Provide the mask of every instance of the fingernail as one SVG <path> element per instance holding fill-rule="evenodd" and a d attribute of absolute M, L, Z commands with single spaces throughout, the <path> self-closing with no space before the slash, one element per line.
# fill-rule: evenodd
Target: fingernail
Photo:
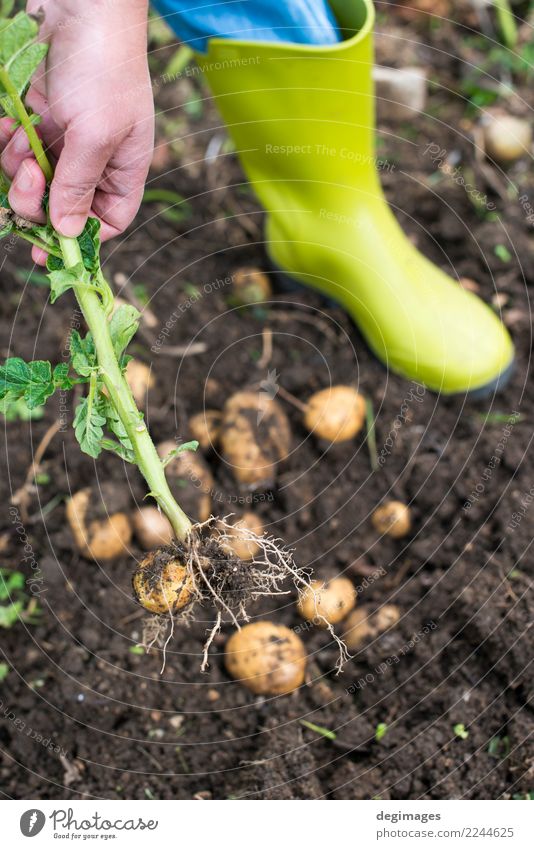
<path fill-rule="evenodd" d="M 32 189 L 34 182 L 33 172 L 30 166 L 24 161 L 22 163 L 16 176 L 16 183 L 17 187 L 24 191 L 28 191 Z"/>
<path fill-rule="evenodd" d="M 86 216 L 80 215 L 76 215 L 66 216 L 59 220 L 58 229 L 61 234 L 67 237 L 74 237 L 80 235 L 84 228 L 86 221 Z"/>
<path fill-rule="evenodd" d="M 25 153 L 29 151 L 29 143 L 25 132 L 20 130 L 13 136 L 12 142 L 14 151 L 19 154 Z"/>

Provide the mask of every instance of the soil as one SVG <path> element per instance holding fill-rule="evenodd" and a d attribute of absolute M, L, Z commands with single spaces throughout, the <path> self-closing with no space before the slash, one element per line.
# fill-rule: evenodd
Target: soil
<path fill-rule="evenodd" d="M 207 606 L 194 622 L 176 626 L 161 674 L 162 652 L 138 653 L 144 616 L 132 596 L 131 573 L 144 553 L 133 544 L 131 557 L 108 564 L 87 562 L 77 555 L 65 519 L 65 499 L 94 480 L 126 490 L 132 503 L 142 503 L 144 489 L 137 472 L 109 454 L 95 462 L 80 453 L 71 428 L 73 399 L 53 399 L 40 421 L 6 423 L 0 540 L 3 566 L 24 572 L 42 610 L 37 624 L 20 623 L 1 632 L 1 651 L 9 672 L 0 685 L 0 792 L 8 798 L 161 798 L 362 799 L 523 798 L 534 791 L 532 684 L 528 631 L 534 617 L 531 600 L 533 491 L 531 359 L 530 288 L 533 284 L 532 227 L 520 197 L 534 198 L 534 178 L 525 159 L 504 171 L 486 161 L 475 148 L 477 114 L 462 94 L 468 67 L 487 65 L 487 42 L 475 32 L 473 20 L 435 24 L 382 5 L 376 41 L 380 63 L 429 66 L 432 83 L 428 112 L 400 123 L 379 122 L 379 154 L 396 168 L 382 171 L 385 190 L 408 235 L 425 254 L 456 277 L 477 280 L 480 296 L 502 313 L 517 346 L 517 370 L 505 391 L 484 401 L 440 398 L 386 371 L 371 356 L 346 315 L 308 291 L 274 295 L 271 302 L 246 309 L 231 306 L 229 278 L 239 266 L 267 267 L 262 240 L 262 215 L 233 155 L 205 158 L 206 150 L 225 144 L 221 124 L 196 75 L 157 87 L 159 145 L 149 186 L 179 191 L 190 202 L 182 221 L 169 220 L 163 205 L 145 203 L 132 229 L 105 249 L 105 271 L 116 284 L 128 277 L 127 293 L 146 296 L 158 323 L 132 344 L 132 353 L 152 364 L 157 385 L 150 394 L 147 418 L 156 441 L 187 437 L 187 418 L 205 407 L 218 408 L 231 393 L 275 374 L 279 384 L 302 401 L 331 382 L 355 382 L 374 407 L 379 468 L 373 472 L 366 437 L 328 448 L 305 434 L 299 410 L 280 398 L 291 423 L 294 444 L 272 491 L 252 494 L 240 491 L 216 451 L 207 457 L 215 482 L 213 511 L 222 515 L 253 508 L 271 532 L 295 549 L 296 562 L 326 579 L 341 573 L 353 578 L 362 604 L 397 604 L 402 612 L 397 626 L 363 646 L 336 677 L 337 648 L 330 635 L 299 620 L 294 594 L 254 605 L 251 615 L 288 625 L 301 636 L 309 656 L 306 684 L 289 697 L 256 697 L 228 677 L 222 654 L 232 627 L 227 622 L 211 649 L 209 670 L 201 675 L 202 647 L 214 616 Z M 23 245 L 2 244 L 1 353 L 61 362 L 68 330 L 81 322 L 68 293 L 51 309 L 41 277 L 29 277 L 32 263 Z M 414 529 L 404 541 L 377 537 L 369 515 L 387 497 L 411 504 Z M 38 483 L 15 512 L 9 499 L 23 484 L 38 443 L 59 414 L 64 425 L 46 450 Z M 495 208 L 477 205 L 458 180 L 438 167 L 425 150 L 437 142 Z M 505 103 L 517 115 L 525 112 L 532 86 L 525 74 L 510 72 L 517 90 Z M 153 42 L 155 79 L 175 47 Z M 188 356 L 168 356 L 170 347 L 203 342 L 205 351 Z M 303 726 L 302 719 L 335 733 L 335 740 Z M 166 322 L 170 335 L 151 347 Z M 376 741 L 377 724 L 386 723 L 387 733 Z M 453 729 L 462 723 L 469 734 L 464 740 Z"/>

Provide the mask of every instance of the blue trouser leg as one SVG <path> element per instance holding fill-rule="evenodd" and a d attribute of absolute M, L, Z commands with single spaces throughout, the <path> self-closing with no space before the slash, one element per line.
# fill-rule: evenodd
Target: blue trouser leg
<path fill-rule="evenodd" d="M 309 44 L 332 44 L 341 40 L 337 24 L 327 0 L 213 0 L 154 0 L 154 6 L 183 41 L 199 52 L 205 52 L 207 42 L 210 38 L 219 37 L 248 40 L 279 41 Z"/>

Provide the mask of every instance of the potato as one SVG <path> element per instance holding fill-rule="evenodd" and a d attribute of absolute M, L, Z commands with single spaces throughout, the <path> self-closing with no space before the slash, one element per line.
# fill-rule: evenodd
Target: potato
<path fill-rule="evenodd" d="M 170 522 L 166 517 L 157 507 L 151 506 L 147 506 L 139 509 L 133 516 L 133 525 L 135 533 L 142 547 L 148 550 L 170 543 L 174 537 L 173 531 Z"/>
<path fill-rule="evenodd" d="M 400 610 L 396 605 L 386 604 L 373 613 L 368 605 L 362 605 L 353 610 L 343 624 L 344 630 L 341 636 L 350 651 L 358 649 L 366 640 L 377 636 L 397 623 L 400 617 Z"/>
<path fill-rule="evenodd" d="M 373 630 L 371 626 L 370 614 L 370 610 L 368 606 L 359 606 L 350 613 L 343 625 L 344 630 L 341 635 L 342 640 L 346 643 L 348 649 L 352 651 L 358 648 L 365 640 L 373 635 Z"/>
<path fill-rule="evenodd" d="M 261 695 L 281 695 L 289 693 L 302 685 L 304 681 L 306 662 L 306 655 L 303 643 L 297 635 L 287 627 L 266 621 L 262 621 L 246 625 L 231 636 L 226 645 L 225 665 L 230 675 L 238 680 L 252 692 Z"/>
<path fill-rule="evenodd" d="M 144 409 L 147 403 L 147 397 L 149 389 L 153 388 L 155 384 L 155 380 L 150 367 L 139 360 L 133 359 L 128 362 L 125 373 L 126 379 L 132 391 L 133 396 L 136 403 L 139 408 Z"/>
<path fill-rule="evenodd" d="M 150 553 L 138 566 L 133 576 L 133 587 L 135 596 L 139 603 L 148 611 L 155 614 L 172 614 L 184 609 L 192 602 L 195 596 L 193 584 L 187 569 L 174 555 L 163 548 Z"/>
<path fill-rule="evenodd" d="M 318 580 L 311 581 L 311 587 L 306 589 L 298 600 L 297 605 L 299 612 L 304 619 L 312 621 L 321 628 L 327 628 L 329 624 L 333 625 L 344 619 L 356 604 L 356 592 L 351 581 L 345 577 L 333 578 L 328 584 Z"/>
<path fill-rule="evenodd" d="M 380 607 L 373 617 L 373 626 L 378 634 L 387 630 L 398 622 L 400 615 L 400 610 L 396 605 L 390 604 L 385 604 Z"/>
<path fill-rule="evenodd" d="M 90 487 L 77 492 L 66 504 L 66 517 L 72 531 L 76 545 L 80 553 L 88 559 L 101 560 L 112 560 L 120 557 L 128 552 L 132 534 L 132 528 L 128 517 L 125 512 L 119 511 L 103 517 L 88 518 L 88 514 L 93 503 L 93 494 Z"/>
<path fill-rule="evenodd" d="M 410 532 L 411 526 L 411 512 L 409 507 L 401 501 L 388 501 L 376 509 L 372 515 L 372 522 L 374 527 L 380 534 L 384 534 L 396 539 L 402 538 Z"/>
<path fill-rule="evenodd" d="M 260 549 L 259 544 L 253 540 L 247 539 L 245 535 L 246 531 L 250 531 L 260 537 L 264 532 L 264 525 L 260 518 L 250 511 L 246 511 L 243 515 L 234 522 L 235 531 L 231 531 L 225 528 L 226 535 L 232 539 L 225 541 L 225 546 L 241 560 L 249 560 L 253 559 Z"/>
<path fill-rule="evenodd" d="M 499 110 L 488 110 L 485 114 L 483 121 L 484 139 L 485 150 L 488 156 L 503 164 L 511 163 L 524 156 L 528 156 L 532 140 L 532 132 L 530 124 L 526 121 L 506 114 Z"/>
<path fill-rule="evenodd" d="M 305 427 L 318 438 L 334 443 L 350 440 L 360 431 L 365 421 L 366 405 L 364 397 L 351 386 L 338 385 L 327 388 L 316 393 L 308 400 L 304 417 Z"/>
<path fill-rule="evenodd" d="M 233 298 L 236 304 L 241 305 L 257 304 L 269 299 L 272 295 L 272 288 L 268 276 L 263 272 L 256 268 L 250 267 L 244 267 L 233 273 L 232 292 Z"/>
<path fill-rule="evenodd" d="M 212 450 L 217 444 L 219 438 L 222 414 L 217 410 L 207 409 L 190 417 L 188 425 L 191 437 L 199 442 L 200 449 L 206 452 Z"/>
<path fill-rule="evenodd" d="M 197 452 L 189 451 L 183 451 L 172 458 L 165 468 L 170 487 L 183 510 L 192 520 L 200 522 L 206 521 L 210 517 L 212 508 L 212 497 L 215 486 L 213 478 L 205 461 Z M 172 440 L 167 440 L 157 446 L 159 456 L 164 460 L 176 447 L 176 443 Z"/>
<path fill-rule="evenodd" d="M 241 391 L 230 397 L 224 407 L 220 438 L 221 451 L 225 460 L 231 467 L 233 475 L 238 483 L 251 490 L 272 486 L 276 477 L 278 463 L 290 453 L 291 433 L 288 419 L 280 405 L 264 393 L 251 391 Z"/>

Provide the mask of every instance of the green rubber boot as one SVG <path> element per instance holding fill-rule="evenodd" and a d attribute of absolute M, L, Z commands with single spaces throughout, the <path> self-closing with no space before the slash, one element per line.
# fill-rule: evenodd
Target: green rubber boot
<path fill-rule="evenodd" d="M 494 313 L 479 298 L 462 288 L 417 251 L 402 232 L 383 195 L 375 165 L 374 91 L 372 82 L 374 9 L 371 0 L 330 0 L 346 40 L 329 47 L 213 39 L 206 55 L 198 57 L 254 190 L 267 211 L 266 235 L 268 252 L 274 265 L 286 274 L 336 300 L 353 317 L 374 353 L 390 369 L 441 393 L 489 392 L 501 387 L 511 371 L 514 353 L 509 335 Z"/>

